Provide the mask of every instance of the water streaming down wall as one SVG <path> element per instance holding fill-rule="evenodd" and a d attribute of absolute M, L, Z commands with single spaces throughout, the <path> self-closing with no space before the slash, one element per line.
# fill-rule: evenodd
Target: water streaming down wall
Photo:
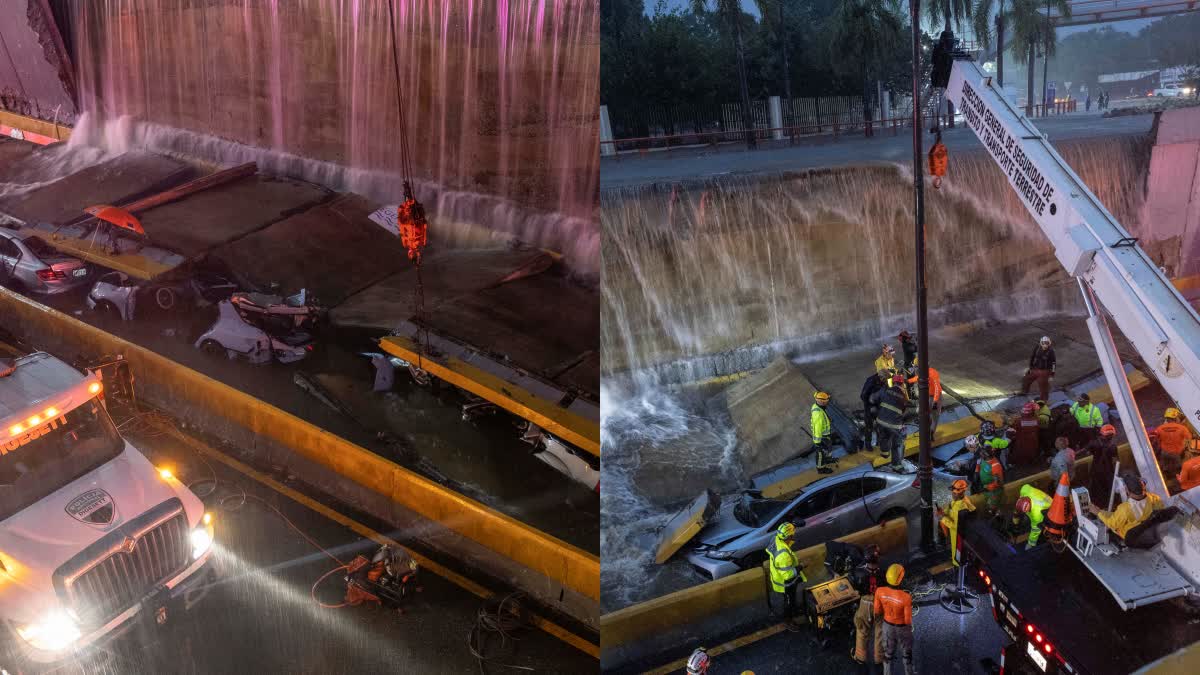
<path fill-rule="evenodd" d="M 155 141 L 157 147 L 225 164 L 253 158 L 269 169 L 286 168 L 291 174 L 393 203 L 400 198 L 398 116 L 386 0 L 94 0 L 66 0 L 72 20 L 82 105 L 96 128 L 131 125 L 121 117 L 132 117 L 138 141 Z M 599 264 L 599 238 L 595 221 L 599 163 L 595 149 L 598 120 L 598 6 L 581 0 L 395 0 L 401 91 L 418 193 L 436 216 L 476 222 L 570 254 L 576 267 L 595 272 Z"/>
<path fill-rule="evenodd" d="M 780 352 L 818 359 L 822 352 L 872 343 L 913 325 L 912 176 L 904 166 L 875 165 L 757 178 L 733 178 L 603 192 L 602 361 L 606 376 L 602 402 L 602 608 L 606 612 L 699 582 L 684 562 L 654 565 L 650 546 L 677 504 L 647 490 L 646 469 L 681 466 L 675 476 L 696 475 L 688 467 L 708 467 L 713 486 L 726 492 L 740 476 L 734 457 L 737 440 L 731 424 L 706 407 L 700 393 L 661 386 L 764 366 Z M 940 191 L 927 191 L 928 282 L 932 326 L 981 319 L 1018 319 L 1048 313 L 1081 311 L 1077 287 L 1062 271 L 1046 241 L 988 157 L 976 153 L 952 156 L 949 178 Z M 1135 235 L 1148 163 L 1148 141 L 1140 137 L 1065 143 L 1058 150 L 1113 213 Z M 1161 242 L 1149 242 L 1152 255 Z"/>
<path fill-rule="evenodd" d="M 778 351 L 822 351 L 872 342 L 911 325 L 914 302 L 911 175 L 902 165 L 877 165 L 820 170 L 765 178 L 732 178 L 681 185 L 657 185 L 602 193 L 601 228 L 604 251 L 602 345 L 606 374 L 656 367 L 671 382 L 760 367 Z M 941 190 L 926 189 L 927 280 L 933 326 L 978 318 L 1021 318 L 1050 312 L 1078 310 L 1077 299 L 1044 237 L 992 162 L 985 155 L 970 153 L 951 158 L 950 175 Z M 1134 231 L 1148 157 L 1148 142 L 1140 137 L 1065 143 L 1060 152 L 1119 219 Z"/>

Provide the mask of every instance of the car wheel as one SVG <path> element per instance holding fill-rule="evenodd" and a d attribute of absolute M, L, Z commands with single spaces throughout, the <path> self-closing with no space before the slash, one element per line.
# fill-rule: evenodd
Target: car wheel
<path fill-rule="evenodd" d="M 884 512 L 878 522 L 881 526 L 882 525 L 891 520 L 905 517 L 906 513 L 904 509 L 897 507 L 893 507 Z"/>
<path fill-rule="evenodd" d="M 757 552 L 749 554 L 735 561 L 739 568 L 744 569 L 750 569 L 761 566 L 766 559 L 766 553 L 765 552 Z"/>
<path fill-rule="evenodd" d="M 177 299 L 176 293 L 172 288 L 165 286 L 161 286 L 156 289 L 154 295 L 157 306 L 164 311 L 169 311 L 176 305 Z"/>
<path fill-rule="evenodd" d="M 226 356 L 226 349 L 221 344 L 214 340 L 209 339 L 201 343 L 200 348 L 203 353 L 216 357 L 217 356 Z"/>

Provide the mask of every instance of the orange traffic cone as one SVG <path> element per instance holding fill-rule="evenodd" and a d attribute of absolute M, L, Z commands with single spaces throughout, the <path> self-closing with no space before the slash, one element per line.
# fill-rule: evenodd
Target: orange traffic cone
<path fill-rule="evenodd" d="M 1045 524 L 1043 530 L 1051 542 L 1061 542 L 1066 536 L 1066 529 L 1074 520 L 1073 508 L 1070 501 L 1070 485 L 1068 473 L 1064 472 L 1061 476 L 1046 517 Z"/>

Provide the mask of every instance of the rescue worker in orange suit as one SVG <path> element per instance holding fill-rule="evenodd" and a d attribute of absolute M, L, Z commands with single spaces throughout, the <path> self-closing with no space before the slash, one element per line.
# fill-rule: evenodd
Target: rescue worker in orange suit
<path fill-rule="evenodd" d="M 1164 413 L 1164 423 L 1156 428 L 1155 432 L 1158 439 L 1157 447 L 1160 467 L 1164 475 L 1173 474 L 1179 471 L 1184 450 L 1192 444 L 1194 440 L 1191 430 L 1185 425 L 1180 423 L 1181 413 L 1177 408 L 1168 408 Z"/>
<path fill-rule="evenodd" d="M 893 659 L 898 649 L 903 659 L 905 675 L 916 675 L 913 660 L 912 600 L 910 594 L 898 588 L 903 580 L 905 572 L 903 565 L 893 564 L 888 569 L 886 575 L 888 586 L 877 589 L 874 600 L 874 614 L 883 619 L 883 675 L 891 675 Z"/>
<path fill-rule="evenodd" d="M 890 375 L 896 374 L 895 354 L 895 350 L 890 344 L 884 344 L 880 355 L 875 360 L 874 365 L 876 371 L 885 371 Z"/>
<path fill-rule="evenodd" d="M 1183 463 L 1181 470 L 1177 477 L 1178 482 L 1181 490 L 1187 490 L 1200 484 L 1200 450 L 1193 445 L 1184 453 L 1187 458 Z"/>
<path fill-rule="evenodd" d="M 960 565 L 957 552 L 957 535 L 959 530 L 960 514 L 964 511 L 973 512 L 977 509 L 967 493 L 968 485 L 966 481 L 960 479 L 954 481 L 951 487 L 952 500 L 945 509 L 939 508 L 941 530 L 949 545 L 951 562 L 956 567 Z"/>
<path fill-rule="evenodd" d="M 1028 368 L 1022 382 L 1021 395 L 1027 394 L 1033 382 L 1038 381 L 1040 397 L 1043 400 L 1048 400 L 1050 387 L 1049 380 L 1055 376 L 1056 359 L 1051 340 L 1048 336 L 1043 336 L 1031 355 Z"/>
<path fill-rule="evenodd" d="M 1112 424 L 1106 424 L 1101 429 L 1100 436 L 1089 443 L 1085 448 L 1093 457 L 1090 473 L 1088 487 L 1089 497 L 1092 502 L 1102 505 L 1107 505 L 1110 499 L 1117 459 L 1116 429 Z"/>
<path fill-rule="evenodd" d="M 1031 464 L 1038 459 L 1041 454 L 1039 422 L 1037 418 L 1038 406 L 1033 402 L 1023 405 L 1020 419 L 1015 423 L 1015 441 L 1011 458 L 1014 463 L 1022 465 Z"/>
<path fill-rule="evenodd" d="M 930 406 L 930 430 L 931 438 L 936 431 L 942 409 L 942 395 L 943 391 L 940 381 L 940 373 L 934 368 L 931 365 L 928 369 L 928 387 L 931 401 Z M 911 385 L 918 383 L 919 379 L 919 372 L 906 381 Z M 913 357 L 913 367 L 919 365 L 917 357 Z"/>
<path fill-rule="evenodd" d="M 994 515 L 998 510 L 1003 493 L 1004 479 L 1004 471 L 1000 462 L 995 456 L 995 451 L 989 446 L 981 444 L 980 449 L 981 459 L 977 467 L 978 477 L 978 482 L 986 494 L 985 502 L 989 515 Z"/>
<path fill-rule="evenodd" d="M 877 591 L 883 584 L 882 572 L 879 566 L 879 547 L 871 545 L 865 552 L 865 563 L 850 572 L 849 578 L 852 585 L 858 591 L 860 599 L 858 608 L 854 616 L 855 634 L 855 643 L 853 659 L 860 664 L 883 664 L 883 622 L 876 619 L 874 612 L 874 598 Z"/>

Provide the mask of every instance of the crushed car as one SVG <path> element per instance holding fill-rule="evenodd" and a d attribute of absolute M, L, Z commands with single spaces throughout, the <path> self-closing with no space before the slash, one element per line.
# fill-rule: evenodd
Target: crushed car
<path fill-rule="evenodd" d="M 758 565 L 765 559 L 765 551 L 780 524 L 788 520 L 796 526 L 796 551 L 859 531 L 893 518 L 904 517 L 921 503 L 915 463 L 905 460 L 901 469 L 894 470 L 886 466 L 876 468 L 865 464 L 816 481 L 785 499 L 764 498 L 756 490 L 747 490 L 722 502 L 716 509 L 711 509 L 705 523 L 695 535 L 696 545 L 685 554 L 685 561 L 707 578 L 718 579 Z M 712 502 L 712 494 L 700 498 Z"/>
<path fill-rule="evenodd" d="M 297 330 L 273 334 L 247 321 L 233 300 L 222 300 L 217 305 L 218 315 L 213 325 L 195 341 L 194 346 L 204 352 L 216 356 L 224 356 L 231 359 L 242 358 L 252 363 L 263 364 L 276 360 L 283 364 L 293 363 L 304 359 L 313 348 L 313 338 L 309 333 Z"/>

